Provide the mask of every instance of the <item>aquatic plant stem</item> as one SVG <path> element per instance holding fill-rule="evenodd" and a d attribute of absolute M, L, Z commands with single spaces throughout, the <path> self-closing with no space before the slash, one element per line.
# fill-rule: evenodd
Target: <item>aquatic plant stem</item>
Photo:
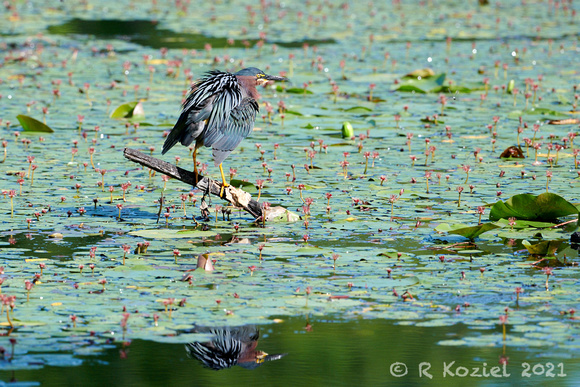
<path fill-rule="evenodd" d="M 10 309 L 7 305 L 6 310 L 7 321 L 11 328 L 12 327 L 14 326 L 10 318 L 9 311 L 10 313 Z"/>

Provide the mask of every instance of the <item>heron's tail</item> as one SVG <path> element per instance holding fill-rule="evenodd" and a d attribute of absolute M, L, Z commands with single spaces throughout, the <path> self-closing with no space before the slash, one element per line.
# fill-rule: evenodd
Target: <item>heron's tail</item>
<path fill-rule="evenodd" d="M 180 119 L 175 125 L 167 137 L 163 145 L 162 154 L 162 155 L 166 153 L 168 151 L 176 144 L 180 141 L 184 127 L 184 126 Z"/>

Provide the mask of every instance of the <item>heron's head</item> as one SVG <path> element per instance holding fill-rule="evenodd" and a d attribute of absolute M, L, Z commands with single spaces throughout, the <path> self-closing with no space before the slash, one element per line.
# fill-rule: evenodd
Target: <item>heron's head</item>
<path fill-rule="evenodd" d="M 245 68 L 235 73 L 235 75 L 240 76 L 252 76 L 256 78 L 256 84 L 262 84 L 268 81 L 287 81 L 288 79 L 284 77 L 271 75 L 265 73 L 261 70 L 257 68 L 253 67 L 248 67 L 250 68 Z"/>

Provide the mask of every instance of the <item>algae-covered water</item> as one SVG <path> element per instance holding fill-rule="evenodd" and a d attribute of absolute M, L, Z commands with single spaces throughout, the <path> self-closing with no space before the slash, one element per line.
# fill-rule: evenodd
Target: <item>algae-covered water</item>
<path fill-rule="evenodd" d="M 55 384 L 78 374 L 89 379 L 78 383 L 104 383 L 110 374 L 134 384 L 188 381 L 199 374 L 199 383 L 352 384 L 364 376 L 365 384 L 452 384 L 459 379 L 443 376 L 442 361 L 510 367 L 512 377 L 465 377 L 471 384 L 544 383 L 578 384 L 578 246 L 570 241 L 577 228 L 580 185 L 578 158 L 578 18 L 573 3 L 508 1 L 484 5 L 474 2 L 262 2 L 124 2 L 7 2 L 0 24 L 0 169 L 1 345 L 6 350 L 0 368 L 4 379 Z M 132 148 L 191 170 L 191 150 L 178 145 L 162 157 L 162 143 L 178 116 L 190 83 L 210 70 L 236 71 L 250 65 L 291 80 L 261 88 L 260 110 L 253 133 L 223 163 L 233 183 L 271 206 L 282 206 L 296 217 L 262 223 L 215 197 L 204 199 L 203 192 L 124 159 L 123 148 Z M 289 354 L 250 371 L 238 367 L 211 373 L 186 356 L 184 343 L 210 340 L 192 326 L 222 327 L 259 326 L 266 352 Z M 209 149 L 199 150 L 202 173 L 218 179 Z M 408 377 L 394 378 L 389 367 L 399 361 L 410 367 Z M 152 359 L 177 370 L 150 376 Z M 195 270 L 199 256 L 212 260 L 214 271 Z M 433 379 L 417 374 L 421 362 L 432 363 Z M 531 378 L 522 377 L 523 362 L 530 365 Z M 200 203 L 209 205 L 209 218 L 202 217 Z M 509 146 L 518 158 L 500 157 Z"/>

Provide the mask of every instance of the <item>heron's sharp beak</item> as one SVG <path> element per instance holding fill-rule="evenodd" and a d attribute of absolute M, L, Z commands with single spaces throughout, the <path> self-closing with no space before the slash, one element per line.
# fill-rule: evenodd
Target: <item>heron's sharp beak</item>
<path fill-rule="evenodd" d="M 262 351 L 258 351 L 257 355 L 256 356 L 256 363 L 260 363 L 264 362 L 268 355 L 268 353 Z"/>
<path fill-rule="evenodd" d="M 266 80 L 279 81 L 290 81 L 287 78 L 279 76 L 269 75 L 268 74 L 264 77 Z"/>

